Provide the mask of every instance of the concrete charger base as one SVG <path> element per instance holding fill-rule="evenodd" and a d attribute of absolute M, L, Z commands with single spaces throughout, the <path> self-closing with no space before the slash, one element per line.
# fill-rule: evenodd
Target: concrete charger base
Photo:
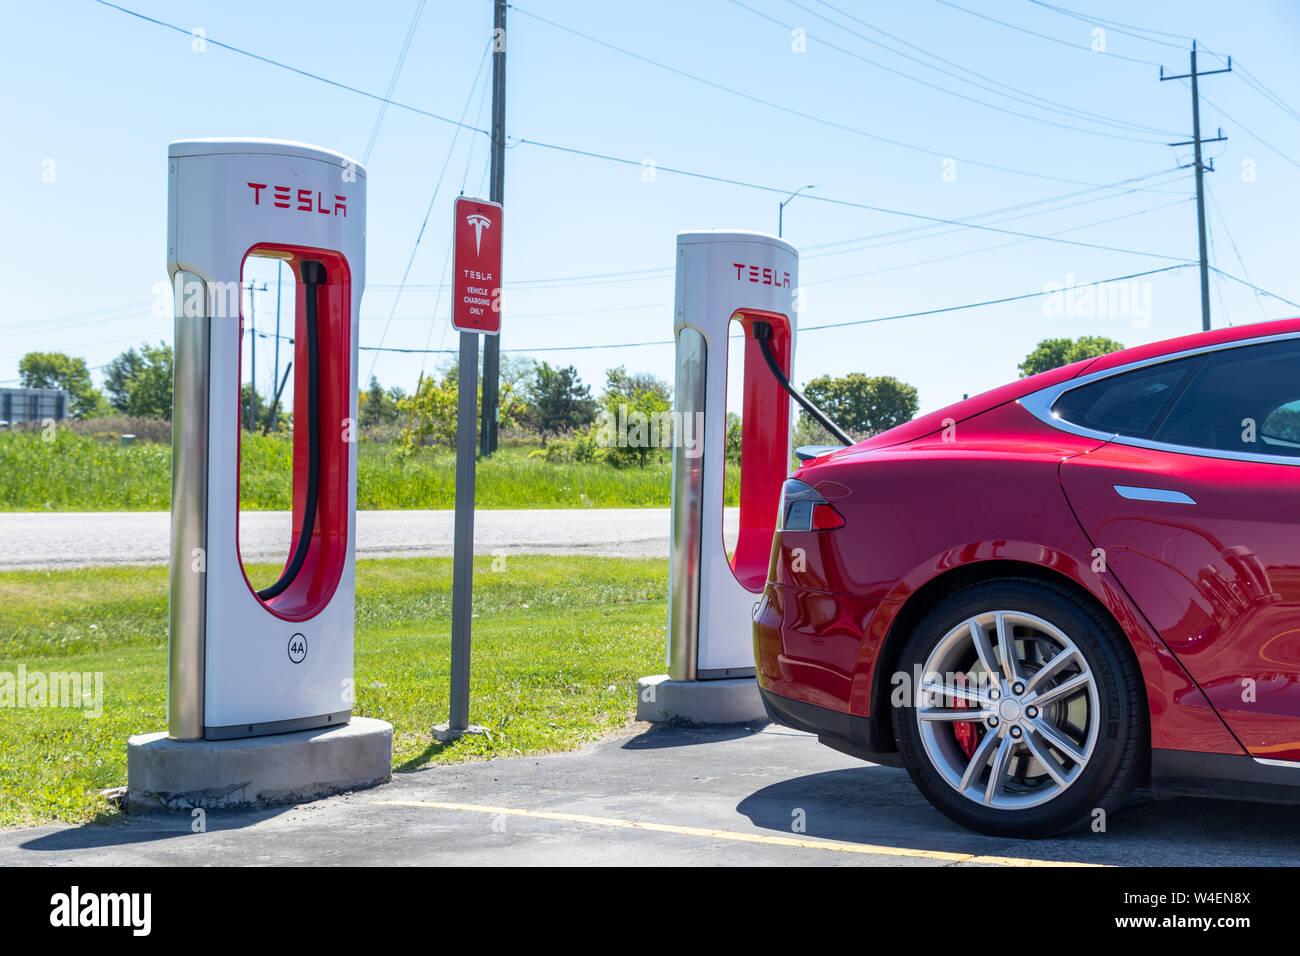
<path fill-rule="evenodd" d="M 392 779 L 392 725 L 372 718 L 352 717 L 346 725 L 284 734 L 228 740 L 171 740 L 165 732 L 135 735 L 128 739 L 128 784 L 125 807 L 129 813 L 166 809 L 211 809 L 301 803 L 342 792 L 369 788 Z"/>
<path fill-rule="evenodd" d="M 694 681 L 676 681 L 663 674 L 640 678 L 637 688 L 637 719 L 650 722 L 681 722 L 697 724 L 717 724 L 768 721 L 755 678 L 735 678 Z"/>

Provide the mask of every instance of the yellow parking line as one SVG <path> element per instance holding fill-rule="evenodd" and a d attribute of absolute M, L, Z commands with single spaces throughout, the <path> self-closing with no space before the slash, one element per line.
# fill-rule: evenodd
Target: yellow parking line
<path fill-rule="evenodd" d="M 377 805 L 397 806 L 533 818 L 588 825 L 641 830 L 740 842 L 872 855 L 880 855 L 939 860 L 946 862 L 1036 867 L 1051 866 L 1076 867 L 1090 867 L 1096 864 L 1042 860 L 829 841 L 724 830 L 550 811 L 445 802 L 387 800 L 373 802 Z"/>

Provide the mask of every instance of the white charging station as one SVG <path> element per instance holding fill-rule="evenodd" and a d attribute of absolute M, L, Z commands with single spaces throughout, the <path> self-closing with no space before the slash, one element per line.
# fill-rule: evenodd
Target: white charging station
<path fill-rule="evenodd" d="M 676 370 L 673 412 L 679 422 L 686 416 L 703 423 L 703 439 L 695 452 L 675 440 L 672 455 L 671 534 L 667 674 L 644 678 L 638 686 L 639 719 L 716 723 L 761 719 L 764 712 L 753 675 L 752 610 L 764 588 L 782 486 L 791 469 L 792 400 L 768 368 L 757 335 L 767 336 L 774 359 L 788 378 L 792 368 L 796 330 L 797 250 L 781 239 L 757 232 L 707 231 L 680 234 L 677 239 L 675 312 Z M 729 336 L 744 333 L 743 360 L 740 519 L 736 548 L 729 557 L 723 533 Z"/>
<path fill-rule="evenodd" d="M 130 800 L 161 794 L 208 792 L 244 774 L 236 802 L 258 802 L 249 789 L 284 797 L 315 795 L 386 779 L 391 770 L 391 727 L 378 721 L 352 722 L 353 684 L 358 318 L 365 277 L 366 173 L 359 163 L 325 149 L 283 141 L 202 139 L 173 142 L 169 149 L 167 260 L 175 297 L 173 468 L 169 627 L 168 734 L 133 738 L 129 750 Z M 283 567 L 274 583 L 253 585 L 239 551 L 241 405 L 242 283 L 246 261 L 252 255 L 282 260 L 294 274 L 296 307 L 293 340 L 293 528 Z M 249 759 L 261 767 L 266 780 L 247 783 Z M 248 745 L 238 738 L 264 738 L 273 744 Z M 319 735 L 321 729 L 340 728 L 334 737 Z M 281 748 L 305 747 L 297 756 Z"/>

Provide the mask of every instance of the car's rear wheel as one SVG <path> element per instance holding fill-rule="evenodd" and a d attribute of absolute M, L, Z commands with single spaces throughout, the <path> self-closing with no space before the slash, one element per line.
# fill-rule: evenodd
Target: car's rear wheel
<path fill-rule="evenodd" d="M 1138 667 L 1114 623 L 1064 588 L 1028 579 L 1002 579 L 979 583 L 948 596 L 921 620 L 903 647 L 899 669 L 910 684 L 919 674 L 919 687 L 894 707 L 893 722 L 900 753 L 916 785 L 935 806 L 958 823 L 982 832 L 1005 836 L 1038 837 L 1100 821 L 1118 807 L 1139 776 L 1147 753 L 1145 704 Z"/>

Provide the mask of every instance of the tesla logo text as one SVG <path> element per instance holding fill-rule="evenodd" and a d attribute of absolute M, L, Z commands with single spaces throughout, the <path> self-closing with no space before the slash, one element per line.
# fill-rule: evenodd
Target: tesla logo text
<path fill-rule="evenodd" d="M 254 205 L 260 205 L 263 190 L 271 189 L 271 202 L 276 208 L 287 209 L 292 208 L 299 211 L 314 211 L 321 214 L 347 217 L 346 196 L 334 194 L 332 204 L 326 204 L 322 192 L 299 188 L 295 190 L 288 186 L 272 186 L 248 181 L 247 185 L 253 190 Z"/>
<path fill-rule="evenodd" d="M 780 273 L 769 267 L 762 267 L 737 263 L 733 263 L 738 281 L 747 277 L 749 282 L 769 286 L 791 288 L 791 278 L 789 272 Z"/>
<path fill-rule="evenodd" d="M 474 228 L 476 244 L 476 254 L 481 253 L 481 238 L 483 230 L 491 228 L 491 222 L 487 217 L 480 214 L 474 214 L 467 217 L 466 222 Z"/>

